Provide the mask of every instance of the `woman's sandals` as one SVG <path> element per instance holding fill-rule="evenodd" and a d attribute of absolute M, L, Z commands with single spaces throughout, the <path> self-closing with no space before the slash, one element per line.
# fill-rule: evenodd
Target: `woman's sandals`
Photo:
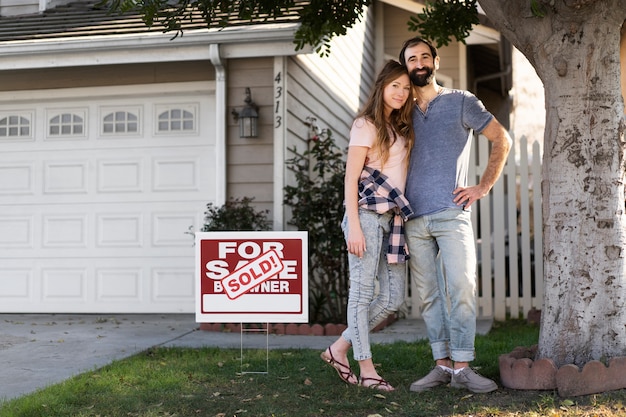
<path fill-rule="evenodd" d="M 355 375 L 352 371 L 349 366 L 338 361 L 334 357 L 330 346 L 327 350 L 328 354 L 327 355 L 326 351 L 322 352 L 320 356 L 322 359 L 336 370 L 341 380 L 348 384 L 353 385 L 357 385 L 358 381 Z"/>
<path fill-rule="evenodd" d="M 360 377 L 357 385 L 364 387 L 378 390 L 388 392 L 396 390 L 386 381 L 382 378 L 364 377 Z M 375 381 L 372 383 L 364 386 L 364 381 Z"/>

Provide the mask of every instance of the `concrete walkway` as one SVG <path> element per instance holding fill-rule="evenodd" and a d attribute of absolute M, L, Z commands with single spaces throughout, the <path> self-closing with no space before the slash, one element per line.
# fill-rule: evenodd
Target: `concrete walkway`
<path fill-rule="evenodd" d="M 335 336 L 267 335 L 263 333 L 244 333 L 243 342 L 241 333 L 212 332 L 199 330 L 193 314 L 128 314 L 124 315 L 60 314 L 0 314 L 0 396 L 0 400 L 14 398 L 62 381 L 80 373 L 97 369 L 110 363 L 156 346 L 197 348 L 208 347 L 238 348 L 242 346 L 251 348 L 287 349 L 291 348 L 323 350 L 335 340 Z M 400 321 L 372 335 L 372 342 L 379 344 L 401 341 L 412 342 L 426 338 L 426 330 L 423 320 L 409 319 Z M 477 321 L 477 334 L 485 334 L 490 330 L 492 323 L 490 319 Z"/>

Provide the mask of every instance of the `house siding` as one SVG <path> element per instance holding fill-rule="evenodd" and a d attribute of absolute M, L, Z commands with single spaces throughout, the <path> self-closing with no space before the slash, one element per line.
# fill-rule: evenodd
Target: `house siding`
<path fill-rule="evenodd" d="M 355 115 L 367 98 L 375 76 L 374 25 L 373 8 L 369 8 L 364 14 L 363 19 L 352 27 L 345 36 L 333 39 L 331 43 L 330 55 L 323 57 L 316 53 L 295 56 L 289 59 L 287 84 L 288 90 L 286 101 L 288 133 L 286 143 L 286 149 L 295 148 L 302 152 L 307 149 L 308 140 L 313 133 L 305 123 L 310 118 L 314 118 L 316 126 L 320 129 L 331 129 L 333 138 L 340 149 L 345 149 L 348 143 L 350 128 Z M 296 185 L 293 177 L 287 169 L 285 183 L 289 185 Z M 285 219 L 290 218 L 289 208 L 286 208 L 284 228 L 289 229 Z M 285 158 L 290 159 L 294 155 L 287 150 Z"/>
<path fill-rule="evenodd" d="M 317 54 L 299 55 L 289 61 L 289 115 L 296 121 L 303 121 L 310 116 L 316 117 L 319 128 L 332 128 L 339 145 L 347 145 L 347 138 L 352 121 L 356 113 L 367 98 L 376 74 L 374 50 L 373 9 L 370 8 L 364 15 L 362 21 L 354 25 L 345 36 L 333 39 L 330 56 L 321 57 Z M 312 112 L 308 115 L 302 112 Z M 340 136 L 344 142 L 339 141 Z"/>
<path fill-rule="evenodd" d="M 227 80 L 228 89 L 227 94 L 227 106 L 228 112 L 225 116 L 227 120 L 227 198 L 253 198 L 254 204 L 257 210 L 269 210 L 268 218 L 272 218 L 272 213 L 274 197 L 273 192 L 273 115 L 273 57 L 262 58 L 230 59 L 227 64 L 228 71 Z M 240 138 L 238 125 L 232 114 L 232 110 L 240 111 L 244 105 L 246 87 L 250 87 L 252 100 L 258 107 L 258 138 Z"/>
<path fill-rule="evenodd" d="M 0 3 L 0 16 L 11 16 L 36 13 L 39 11 L 39 0 L 2 0 Z"/>
<path fill-rule="evenodd" d="M 31 14 L 39 12 L 40 0 L 2 0 L 0 3 L 0 16 L 13 16 Z M 67 4 L 73 0 L 46 0 L 44 5 L 45 9 L 48 9 Z"/>
<path fill-rule="evenodd" d="M 398 55 L 404 41 L 409 38 L 417 35 L 417 33 L 408 31 L 407 22 L 409 21 L 410 13 L 399 8 L 386 4 L 383 6 L 384 42 L 384 53 L 386 58 L 398 60 Z"/>

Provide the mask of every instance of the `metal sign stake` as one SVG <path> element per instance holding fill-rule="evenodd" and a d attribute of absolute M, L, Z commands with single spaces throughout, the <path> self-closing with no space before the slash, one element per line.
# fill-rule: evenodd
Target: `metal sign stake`
<path fill-rule="evenodd" d="M 247 374 L 269 374 L 269 327 L 270 329 L 269 323 L 265 323 L 265 327 L 260 329 L 254 328 L 244 328 L 244 324 L 240 322 L 240 369 L 242 375 Z M 264 332 L 266 336 L 266 359 L 265 357 L 266 366 L 265 371 L 244 371 L 243 344 L 243 333 L 262 333 Z"/>

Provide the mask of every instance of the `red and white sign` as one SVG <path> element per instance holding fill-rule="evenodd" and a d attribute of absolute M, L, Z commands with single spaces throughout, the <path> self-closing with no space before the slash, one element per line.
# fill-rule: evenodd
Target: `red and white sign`
<path fill-rule="evenodd" d="M 274 323 L 287 322 L 308 322 L 308 252 L 306 232 L 198 232 L 196 236 L 196 255 L 197 273 L 196 322 L 238 322 L 245 323 L 270 322 Z"/>

